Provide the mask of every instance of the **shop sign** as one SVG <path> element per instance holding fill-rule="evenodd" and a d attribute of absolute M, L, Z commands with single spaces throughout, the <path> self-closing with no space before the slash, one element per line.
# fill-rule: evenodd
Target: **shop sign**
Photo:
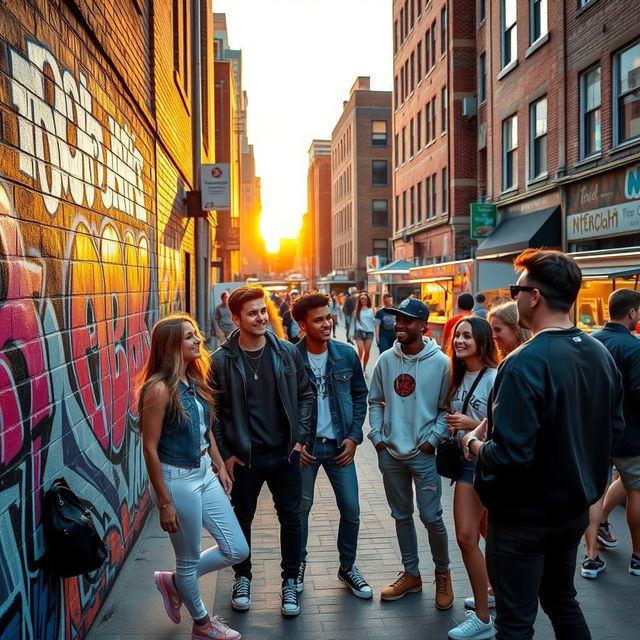
<path fill-rule="evenodd" d="M 457 275 L 466 275 L 471 274 L 472 260 L 463 261 L 430 265 L 410 269 L 409 277 L 411 280 L 430 279 L 435 279 L 439 277 L 446 279 L 454 277 Z"/>
<path fill-rule="evenodd" d="M 219 210 L 230 210 L 230 167 L 229 163 L 218 163 L 216 164 L 205 164 L 201 165 L 202 209 L 206 211 Z"/>
<path fill-rule="evenodd" d="M 386 262 L 386 258 L 382 256 L 376 255 L 371 256 L 366 256 L 365 260 L 366 262 L 366 271 L 368 272 L 380 269 Z"/>
<path fill-rule="evenodd" d="M 596 209 L 582 213 L 567 216 L 567 240 L 572 241 L 603 235 L 609 236 L 636 231 L 640 231 L 640 202 L 628 202 L 630 203 Z"/>
<path fill-rule="evenodd" d="M 496 226 L 497 208 L 496 204 L 478 203 L 471 203 L 471 225 L 470 227 L 472 239 L 482 239 L 487 237 L 492 233 Z"/>
<path fill-rule="evenodd" d="M 240 227 L 230 227 L 227 233 L 227 237 L 223 247 L 224 250 L 232 251 L 236 251 L 240 250 Z"/>

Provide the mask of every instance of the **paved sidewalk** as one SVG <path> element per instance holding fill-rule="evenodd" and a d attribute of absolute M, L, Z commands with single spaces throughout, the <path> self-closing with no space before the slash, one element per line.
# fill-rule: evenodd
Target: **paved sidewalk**
<path fill-rule="evenodd" d="M 397 602 L 382 602 L 379 598 L 380 589 L 395 578 L 401 566 L 394 525 L 384 495 L 375 452 L 366 438 L 356 457 L 359 478 L 362 517 L 357 565 L 374 590 L 374 598 L 368 601 L 358 600 L 337 581 L 338 558 L 335 545 L 338 523 L 338 514 L 332 490 L 323 472 L 319 473 L 309 530 L 309 562 L 304 592 L 301 597 L 302 613 L 298 618 L 284 619 L 280 613 L 279 531 L 270 494 L 265 490 L 261 496 L 253 528 L 253 559 L 252 608 L 246 613 L 233 612 L 229 601 L 233 575 L 231 569 L 201 579 L 205 603 L 211 603 L 215 592 L 215 611 L 250 640 L 370 640 L 400 637 L 404 639 L 447 638 L 447 631 L 464 618 L 463 599 L 471 593 L 454 534 L 451 503 L 452 491 L 447 482 L 444 491 L 444 515 L 450 537 L 449 543 L 456 600 L 451 611 L 438 612 L 433 605 L 433 568 L 424 527 L 416 516 L 424 585 L 422 594 L 410 594 Z M 187 611 L 182 608 L 183 622 L 177 626 L 168 621 L 152 579 L 154 569 L 172 569 L 173 554 L 167 537 L 159 528 L 157 512 L 153 511 L 100 614 L 89 636 L 90 640 L 174 639 L 191 637 Z M 595 640 L 620 640 L 638 637 L 634 606 L 640 602 L 640 578 L 629 575 L 630 542 L 622 508 L 617 508 L 611 520 L 620 542 L 619 548 L 604 552 L 608 567 L 595 582 L 576 577 L 578 595 Z M 551 640 L 554 636 L 546 617 L 540 610 L 536 626 L 536 640 Z M 203 547 L 212 541 L 205 537 Z"/>

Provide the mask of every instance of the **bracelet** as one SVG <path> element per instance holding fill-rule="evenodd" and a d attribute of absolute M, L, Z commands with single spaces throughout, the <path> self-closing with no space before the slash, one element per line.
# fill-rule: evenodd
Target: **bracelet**
<path fill-rule="evenodd" d="M 481 443 L 482 444 L 480 440 L 478 438 L 474 437 L 472 437 L 467 443 L 467 449 L 471 455 L 473 455 L 477 458 L 477 454 L 473 454 L 473 453 L 471 450 L 471 444 L 476 441 Z"/>
<path fill-rule="evenodd" d="M 160 509 L 163 509 L 173 504 L 173 502 L 171 501 L 163 505 L 160 505 Z"/>

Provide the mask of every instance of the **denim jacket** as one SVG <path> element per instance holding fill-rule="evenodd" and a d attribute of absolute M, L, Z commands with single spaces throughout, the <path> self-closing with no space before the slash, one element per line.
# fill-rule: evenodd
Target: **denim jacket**
<path fill-rule="evenodd" d="M 200 418 L 196 398 L 197 392 L 193 382 L 188 385 L 180 381 L 180 400 L 188 419 L 187 421 L 179 412 L 170 409 L 165 413 L 162 430 L 158 446 L 158 455 L 160 462 L 183 468 L 197 468 L 200 463 L 201 452 L 200 429 Z M 205 423 L 210 424 L 210 413 L 208 403 L 202 399 L 201 403 L 204 413 Z M 211 444 L 209 428 L 206 433 L 205 438 L 208 448 Z"/>
<path fill-rule="evenodd" d="M 359 359 L 355 350 L 350 346 L 331 339 L 328 344 L 328 355 L 326 372 L 329 401 L 333 428 L 339 445 L 346 437 L 360 445 L 363 439 L 362 427 L 366 416 L 368 391 Z M 307 353 L 306 338 L 299 342 L 296 346 L 300 351 L 311 383 L 314 389 L 314 397 L 317 397 L 315 377 L 310 365 Z M 310 453 L 313 453 L 317 426 L 317 402 L 314 401 L 312 409 Z"/>

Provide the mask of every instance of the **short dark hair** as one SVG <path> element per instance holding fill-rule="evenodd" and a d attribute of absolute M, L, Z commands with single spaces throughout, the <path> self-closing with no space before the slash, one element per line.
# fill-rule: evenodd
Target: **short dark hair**
<path fill-rule="evenodd" d="M 390 298 L 393 298 L 393 295 L 390 293 L 387 293 L 383 294 L 383 300 L 386 300 Z"/>
<path fill-rule="evenodd" d="M 549 309 L 555 311 L 568 312 L 576 299 L 582 283 L 582 274 L 579 266 L 573 259 L 560 251 L 529 248 L 514 259 L 514 267 L 518 273 L 526 269 L 533 284 L 539 286 Z"/>
<path fill-rule="evenodd" d="M 298 322 L 305 322 L 309 311 L 316 308 L 328 306 L 330 302 L 330 297 L 326 294 L 318 292 L 306 292 L 297 299 L 293 304 L 291 309 L 291 313 L 294 319 Z"/>
<path fill-rule="evenodd" d="M 640 306 L 640 291 L 630 289 L 622 288 L 611 293 L 608 301 L 610 318 L 613 320 L 620 320 L 624 318 L 629 311 L 636 309 Z"/>
<path fill-rule="evenodd" d="M 481 304 L 485 302 L 486 300 L 486 296 L 482 293 L 477 293 L 475 297 L 476 302 Z"/>
<path fill-rule="evenodd" d="M 239 317 L 241 313 L 242 308 L 245 303 L 261 298 L 265 299 L 265 293 L 262 287 L 254 285 L 248 285 L 237 288 L 230 294 L 228 302 L 229 307 L 232 314 Z"/>
<path fill-rule="evenodd" d="M 468 293 L 463 293 L 458 297 L 457 305 L 460 310 L 471 311 L 474 305 L 474 299 L 472 295 Z"/>

